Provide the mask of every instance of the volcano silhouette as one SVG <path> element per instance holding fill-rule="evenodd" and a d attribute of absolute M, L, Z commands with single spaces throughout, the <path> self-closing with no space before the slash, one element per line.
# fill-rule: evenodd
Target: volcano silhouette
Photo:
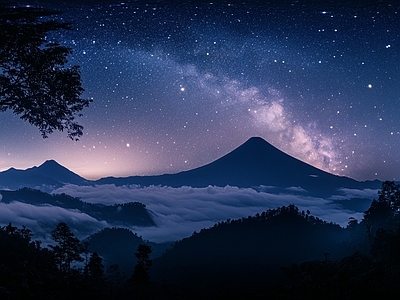
<path fill-rule="evenodd" d="M 42 165 L 29 168 L 25 170 L 20 170 L 12 168 L 0 173 L 0 187 L 5 187 L 9 189 L 17 189 L 25 187 L 35 188 L 44 190 L 48 187 L 54 188 L 63 186 L 66 183 L 80 185 L 88 184 L 88 181 L 53 160 L 47 160 Z"/>
<path fill-rule="evenodd" d="M 273 146 L 260 137 L 252 137 L 243 144 L 231 152 L 211 163 L 195 169 L 174 174 L 169 174 L 154 176 L 134 176 L 122 178 L 116 178 L 110 177 L 101 179 L 96 182 L 98 184 L 105 184 L 110 183 L 118 185 L 132 184 L 136 184 L 144 186 L 155 185 L 159 185 L 175 187 L 187 186 L 198 187 L 206 187 L 210 185 L 221 186 L 255 187 L 262 186 L 272 186 L 278 189 L 286 189 L 292 187 L 299 187 L 313 194 L 323 195 L 332 193 L 339 188 L 364 188 L 374 186 L 380 187 L 379 182 L 359 182 L 351 178 L 334 175 L 314 167 L 295 158 L 286 154 Z"/>

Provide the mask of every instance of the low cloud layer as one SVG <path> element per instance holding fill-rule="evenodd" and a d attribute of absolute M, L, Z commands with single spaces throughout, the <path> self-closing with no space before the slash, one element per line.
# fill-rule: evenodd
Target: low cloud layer
<path fill-rule="evenodd" d="M 282 206 L 294 204 L 301 210 L 310 210 L 312 214 L 324 220 L 345 226 L 351 216 L 361 221 L 363 213 L 348 209 L 347 210 L 329 200 L 302 195 L 282 194 L 273 194 L 248 188 L 240 188 L 228 186 L 222 187 L 193 188 L 189 187 L 174 188 L 153 186 L 147 187 L 104 185 L 92 187 L 68 185 L 54 191 L 54 193 L 64 193 L 80 198 L 84 201 L 91 203 L 99 203 L 109 205 L 137 201 L 146 205 L 151 212 L 157 227 L 130 227 L 133 231 L 147 240 L 159 242 L 178 240 L 191 235 L 195 231 L 213 226 L 216 222 L 244 217 Z M 374 197 L 374 191 L 370 190 L 363 191 L 351 190 L 342 190 L 334 200 L 349 199 L 346 197 Z"/>
<path fill-rule="evenodd" d="M 342 200 L 348 199 L 351 198 L 361 198 L 376 199 L 379 190 L 377 189 L 366 189 L 362 190 L 345 188 L 342 188 L 338 191 L 342 194 L 340 195 L 335 195 L 331 197 L 331 199 Z"/>
<path fill-rule="evenodd" d="M 37 206 L 20 202 L 2 203 L 0 201 L 0 225 L 4 226 L 11 222 L 13 226 L 21 227 L 25 226 L 34 232 L 34 239 L 40 239 L 46 244 L 51 243 L 50 233 L 56 226 L 60 222 L 66 222 L 74 233 L 80 238 L 83 238 L 92 233 L 101 229 L 110 226 L 104 221 L 100 222 L 92 217 L 77 210 L 69 210 L 62 208 L 49 205 Z"/>

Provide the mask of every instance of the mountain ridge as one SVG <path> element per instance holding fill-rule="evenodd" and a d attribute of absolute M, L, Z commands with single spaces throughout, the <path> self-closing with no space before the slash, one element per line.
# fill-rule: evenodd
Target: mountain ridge
<path fill-rule="evenodd" d="M 228 185 L 243 188 L 251 188 L 263 186 L 275 186 L 274 192 L 283 192 L 292 187 L 300 187 L 313 195 L 328 195 L 340 188 L 354 188 L 358 189 L 369 188 L 378 188 L 382 185 L 380 181 L 367 181 L 361 182 L 347 177 L 331 174 L 299 160 L 281 151 L 260 137 L 251 137 L 244 143 L 227 154 L 203 166 L 189 170 L 171 174 L 146 176 L 107 177 L 92 181 L 84 178 L 71 171 L 54 160 L 46 160 L 43 164 L 25 170 L 9 169 L 0 173 L 0 188 L 19 189 L 24 187 L 37 188 L 43 190 L 49 190 L 60 187 L 66 184 L 85 185 L 94 185 L 113 184 L 117 186 L 126 185 L 138 185 L 143 186 L 158 185 L 175 187 L 190 186 L 196 188 L 203 188 L 211 185 L 224 187 Z"/>
<path fill-rule="evenodd" d="M 326 195 L 340 188 L 379 188 L 381 184 L 379 181 L 373 182 L 362 182 L 343 176 L 334 175 L 303 162 L 281 151 L 260 137 L 252 137 L 231 152 L 208 164 L 194 169 L 173 174 L 168 174 L 151 176 L 107 177 L 95 181 L 96 184 L 111 184 L 120 185 L 135 184 L 144 186 L 155 185 L 178 187 L 186 185 L 199 188 L 211 185 L 220 186 L 237 186 L 243 188 L 250 188 L 264 185 L 277 187 L 279 192 L 291 187 L 301 187 L 315 195 Z"/>
<path fill-rule="evenodd" d="M 15 190 L 26 187 L 35 188 L 46 191 L 63 186 L 65 184 L 87 185 L 91 182 L 66 168 L 54 160 L 47 160 L 39 166 L 34 166 L 24 170 L 17 169 L 12 167 L 0 173 L 0 188 L 6 188 Z"/>

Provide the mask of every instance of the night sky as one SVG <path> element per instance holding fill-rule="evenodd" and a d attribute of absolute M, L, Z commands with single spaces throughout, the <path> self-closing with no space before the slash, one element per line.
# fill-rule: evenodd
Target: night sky
<path fill-rule="evenodd" d="M 62 20 L 72 22 L 73 30 L 56 33 L 48 37 L 72 48 L 73 53 L 69 58 L 70 65 L 80 65 L 85 98 L 93 98 L 93 102 L 79 121 L 84 127 L 84 134 L 78 142 L 73 142 L 63 133 L 54 133 L 44 140 L 37 129 L 8 112 L 1 114 L 0 171 L 13 167 L 24 169 L 53 159 L 89 180 L 111 175 L 119 176 L 173 173 L 194 168 L 218 159 L 253 136 L 260 136 L 281 150 L 312 165 L 335 174 L 361 179 L 400 179 L 400 5 L 397 0 L 392 3 L 365 2 L 289 1 L 282 3 L 263 4 L 227 2 L 223 3 L 185 3 L 128 1 L 124 2 L 86 2 L 74 4 L 42 4 L 63 11 Z"/>

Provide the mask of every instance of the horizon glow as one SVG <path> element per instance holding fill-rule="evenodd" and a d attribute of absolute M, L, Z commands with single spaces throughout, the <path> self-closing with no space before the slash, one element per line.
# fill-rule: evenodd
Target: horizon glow
<path fill-rule="evenodd" d="M 253 136 L 260 136 L 284 152 L 314 166 L 332 173 L 360 180 L 394 180 L 400 178 L 400 157 L 397 152 L 400 141 L 400 65 L 399 61 L 400 35 L 395 29 L 400 27 L 400 5 L 396 3 L 309 3 L 305 1 L 267 5 L 251 3 L 232 4 L 184 3 L 179 5 L 138 1 L 112 4 L 108 1 L 82 3 L 74 1 L 64 4 L 42 3 L 46 7 L 62 10 L 62 20 L 72 22 L 73 30 L 54 33 L 53 38 L 73 49 L 69 64 L 81 66 L 85 97 L 95 100 L 78 121 L 84 126 L 84 135 L 79 142 L 70 141 L 64 133 L 55 133 L 43 141 L 37 129 L 22 121 L 8 112 L 1 114 L 0 171 L 10 168 L 25 169 L 52 159 L 85 178 L 92 179 L 108 176 L 150 175 L 181 172 L 207 164 L 230 152 Z"/>

